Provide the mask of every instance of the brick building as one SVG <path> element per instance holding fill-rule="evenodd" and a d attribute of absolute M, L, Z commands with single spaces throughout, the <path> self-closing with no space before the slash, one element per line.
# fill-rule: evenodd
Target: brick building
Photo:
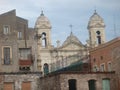
<path fill-rule="evenodd" d="M 118 38 L 120 37 L 116 38 L 104 44 L 100 45 L 97 47 L 90 50 L 90 57 L 92 69 L 94 71 L 104 71 L 102 72 L 107 71 L 116 71 L 115 68 L 116 56 L 118 59 L 119 55 L 119 51 L 118 53 L 120 46 L 120 38 Z"/>
<path fill-rule="evenodd" d="M 119 83 L 120 85 L 120 71 L 119 67 L 120 63 L 120 37 L 119 37 L 117 38 L 116 38 L 104 44 L 100 45 L 97 47 L 90 50 L 90 55 L 91 67 L 92 71 L 97 72 L 108 72 L 115 71 L 115 75 L 114 77 L 118 79 L 116 79 L 118 90 L 120 89 Z"/>

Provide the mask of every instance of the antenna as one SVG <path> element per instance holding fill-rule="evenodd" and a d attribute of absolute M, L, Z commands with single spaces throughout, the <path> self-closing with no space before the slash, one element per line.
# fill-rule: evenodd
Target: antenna
<path fill-rule="evenodd" d="M 114 29 L 114 36 L 117 37 L 116 27 L 116 23 L 115 16 L 114 14 L 113 21 L 113 23 L 114 27 L 113 25 Z"/>
<path fill-rule="evenodd" d="M 96 15 L 96 5 L 94 8 L 94 12 Z"/>

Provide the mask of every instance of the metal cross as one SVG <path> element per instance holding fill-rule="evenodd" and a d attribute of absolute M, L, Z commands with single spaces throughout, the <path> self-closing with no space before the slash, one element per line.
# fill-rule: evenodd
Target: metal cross
<path fill-rule="evenodd" d="M 72 33 L 72 29 L 73 25 L 71 23 L 70 25 L 71 31 Z"/>

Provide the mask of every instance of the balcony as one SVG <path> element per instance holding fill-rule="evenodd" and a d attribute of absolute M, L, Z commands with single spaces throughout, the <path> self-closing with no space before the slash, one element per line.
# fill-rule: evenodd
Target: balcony
<path fill-rule="evenodd" d="M 19 65 L 22 66 L 31 66 L 33 63 L 34 62 L 30 59 L 25 60 L 21 59 L 23 60 L 20 59 L 19 61 Z"/>

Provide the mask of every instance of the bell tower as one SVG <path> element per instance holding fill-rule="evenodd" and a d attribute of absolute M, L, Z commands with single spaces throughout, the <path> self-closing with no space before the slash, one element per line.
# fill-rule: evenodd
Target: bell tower
<path fill-rule="evenodd" d="M 103 20 L 96 11 L 96 9 L 94 13 L 92 16 L 91 15 L 88 25 L 87 29 L 88 28 L 89 33 L 90 47 L 94 48 L 95 47 L 101 44 L 105 43 L 105 25 Z"/>
<path fill-rule="evenodd" d="M 48 19 L 44 14 L 42 10 L 41 13 L 39 17 L 38 16 L 37 20 L 35 24 L 35 28 L 37 40 L 37 67 L 38 71 L 44 71 L 44 65 L 48 65 L 47 66 L 49 69 L 49 64 L 51 59 L 50 58 L 50 57 L 45 58 L 47 57 L 45 56 L 50 56 L 49 53 L 49 51 L 52 45 L 51 44 L 51 25 Z"/>
<path fill-rule="evenodd" d="M 44 15 L 43 11 L 41 11 L 41 14 L 38 18 L 36 22 L 35 27 L 37 35 L 40 35 L 41 36 L 40 41 L 41 46 L 39 47 L 44 48 L 50 48 L 51 44 L 51 25 L 47 17 L 45 16 Z"/>

